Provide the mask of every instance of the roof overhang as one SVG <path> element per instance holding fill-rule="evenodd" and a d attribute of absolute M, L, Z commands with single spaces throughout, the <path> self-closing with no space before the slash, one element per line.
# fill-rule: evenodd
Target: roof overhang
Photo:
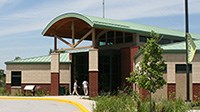
<path fill-rule="evenodd" d="M 86 32 L 93 27 L 94 23 L 88 18 L 87 17 L 77 13 L 66 13 L 64 14 L 63 14 L 57 17 L 50 22 L 45 28 L 42 32 L 42 35 L 45 36 L 54 36 L 56 35 L 62 37 L 71 38 L 72 33 L 71 30 L 72 29 L 71 26 L 73 21 L 75 25 L 74 24 L 76 35 L 75 37 L 80 37 Z"/>

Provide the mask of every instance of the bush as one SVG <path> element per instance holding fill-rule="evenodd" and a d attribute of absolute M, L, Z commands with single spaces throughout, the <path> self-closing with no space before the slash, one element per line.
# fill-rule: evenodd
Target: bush
<path fill-rule="evenodd" d="M 179 98 L 180 99 L 170 100 L 162 99 L 162 100 L 156 103 L 155 112 L 187 112 L 190 108 L 189 104 L 186 104 L 183 100 Z"/>
<path fill-rule="evenodd" d="M 122 92 L 114 96 L 108 95 L 98 97 L 94 100 L 96 100 L 96 107 L 95 112 L 148 112 L 150 107 L 150 104 L 148 99 L 146 100 L 142 100 L 138 94 L 134 93 L 131 94 L 123 93 Z M 152 106 L 153 112 L 187 112 L 190 108 L 189 104 L 187 104 L 181 99 L 168 100 L 164 99 L 160 99 L 159 101 L 153 100 Z"/>
<path fill-rule="evenodd" d="M 35 94 L 37 96 L 46 96 L 50 95 L 50 92 L 46 90 L 44 90 L 40 89 L 36 91 Z"/>
<path fill-rule="evenodd" d="M 136 104 L 133 98 L 134 98 L 129 95 L 124 93 L 121 93 L 115 96 L 111 96 L 109 95 L 99 97 L 95 99 L 97 103 L 96 102 L 96 107 L 95 112 L 136 112 Z"/>
<path fill-rule="evenodd" d="M 0 95 L 3 96 L 9 94 L 5 91 L 7 90 L 3 87 L 0 87 Z"/>

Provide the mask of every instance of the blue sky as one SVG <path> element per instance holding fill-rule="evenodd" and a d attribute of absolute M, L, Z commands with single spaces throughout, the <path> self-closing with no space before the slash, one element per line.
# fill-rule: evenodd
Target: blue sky
<path fill-rule="evenodd" d="M 48 54 L 50 48 L 53 48 L 53 38 L 43 37 L 41 34 L 42 31 L 49 22 L 54 18 L 61 14 L 71 12 L 75 12 L 88 15 L 102 17 L 102 0 L 0 0 L 0 64 L 0 68 L 5 68 L 4 62 L 13 59 L 17 56 L 19 56 L 23 58 L 28 57 L 44 55 Z M 126 21 L 156 26 L 184 31 L 184 0 L 121 0 L 105 0 L 106 4 L 106 18 L 108 18 Z M 189 0 L 190 26 L 190 32 L 200 34 L 200 0 Z M 59 44 L 59 48 L 68 47 L 61 43 Z"/>

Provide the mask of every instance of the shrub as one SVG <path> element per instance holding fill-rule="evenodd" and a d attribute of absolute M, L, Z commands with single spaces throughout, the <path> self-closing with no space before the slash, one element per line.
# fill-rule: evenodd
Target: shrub
<path fill-rule="evenodd" d="M 36 91 L 35 94 L 37 96 L 48 96 L 50 94 L 49 91 L 40 89 Z"/>
<path fill-rule="evenodd" d="M 1 96 L 6 95 L 7 95 L 6 89 L 4 87 L 0 87 L 0 94 Z"/>
<path fill-rule="evenodd" d="M 129 95 L 124 93 L 119 93 L 118 95 L 114 96 L 112 96 L 108 95 L 99 97 L 95 99 L 97 103 L 96 102 L 96 107 L 95 112 L 136 112 L 136 104 L 132 96 Z"/>
<path fill-rule="evenodd" d="M 113 96 L 109 95 L 101 96 L 96 98 L 96 107 L 95 112 L 148 112 L 150 108 L 150 104 L 148 100 L 149 99 L 143 100 L 141 99 L 139 95 L 135 93 L 129 94 L 120 92 L 119 94 Z M 153 112 L 186 112 L 191 108 L 189 104 L 187 104 L 181 99 L 176 99 L 170 100 L 164 99 L 160 99 L 158 100 L 153 100 L 153 107 L 152 105 Z"/>

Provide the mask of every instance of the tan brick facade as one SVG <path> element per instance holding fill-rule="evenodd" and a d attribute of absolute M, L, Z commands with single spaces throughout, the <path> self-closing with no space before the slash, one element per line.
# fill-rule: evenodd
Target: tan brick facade
<path fill-rule="evenodd" d="M 185 64 L 185 54 L 183 53 L 181 54 L 163 54 L 163 58 L 168 62 L 166 62 L 167 66 L 167 73 L 165 77 L 166 81 L 167 81 L 167 85 L 164 86 L 163 89 L 157 90 L 157 92 L 152 96 L 157 98 L 160 97 L 169 98 L 169 97 L 171 94 L 173 92 L 177 99 L 179 97 L 183 99 L 184 101 L 186 98 L 186 73 L 176 73 L 176 64 Z M 198 54 L 196 53 L 192 63 L 192 72 L 190 75 L 190 99 L 192 100 L 196 100 L 197 98 L 195 97 L 199 94 L 200 88 L 199 90 L 200 86 L 200 54 Z M 140 61 L 141 60 L 141 56 L 140 56 L 136 59 L 136 63 Z"/>
<path fill-rule="evenodd" d="M 25 86 L 26 85 L 34 85 L 42 87 L 46 90 L 50 92 L 51 79 L 50 64 L 12 64 L 14 65 L 9 64 L 5 67 L 7 68 L 6 75 L 6 90 L 13 95 L 15 95 L 17 90 L 18 89 L 12 88 L 11 83 L 11 72 L 14 71 L 21 71 L 21 79 L 22 77 L 21 83 L 21 87 L 20 92 L 21 90 L 23 94 L 23 89 Z M 67 64 L 60 64 L 60 85 L 68 85 L 70 84 L 71 78 L 71 65 L 66 63 Z M 68 87 L 69 90 L 69 85 Z"/>
<path fill-rule="evenodd" d="M 24 65 L 17 64 L 19 65 L 16 64 L 12 65 L 7 65 L 6 78 L 6 83 L 11 83 L 11 71 L 22 71 L 22 83 L 50 83 L 51 79 L 50 74 L 50 64 L 22 64 Z M 70 78 L 71 74 L 70 67 L 72 65 L 68 64 L 61 64 L 60 67 L 60 83 L 68 83 L 70 82 Z"/>

